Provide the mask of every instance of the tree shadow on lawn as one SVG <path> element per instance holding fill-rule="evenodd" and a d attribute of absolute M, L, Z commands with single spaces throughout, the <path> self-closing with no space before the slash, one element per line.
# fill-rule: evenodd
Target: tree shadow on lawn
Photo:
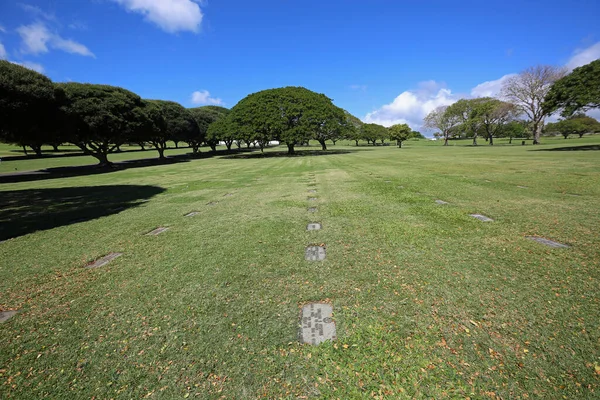
<path fill-rule="evenodd" d="M 600 145 L 583 145 L 579 146 L 574 146 L 562 147 L 547 149 L 540 149 L 528 150 L 531 151 L 599 151 L 600 149 Z"/>
<path fill-rule="evenodd" d="M 296 157 L 316 156 L 320 156 L 342 154 L 348 154 L 359 151 L 368 151 L 372 149 L 361 149 L 359 150 L 298 150 L 293 154 L 289 155 L 287 151 L 277 151 L 262 153 L 238 154 L 234 154 L 220 157 L 222 159 L 255 159 L 259 158 Z"/>
<path fill-rule="evenodd" d="M 165 191 L 162 187 L 146 185 L 112 185 L 108 186 L 77 187 L 42 189 L 32 189 L 9 191 L 0 191 L 0 241 L 28 234 L 33 232 L 86 221 L 118 213 L 126 209 L 138 206 L 147 200 Z"/>
<path fill-rule="evenodd" d="M 195 157 L 191 155 L 186 154 L 182 155 L 172 156 L 162 160 L 154 158 L 135 160 L 131 160 L 113 163 L 112 167 L 101 167 L 97 165 L 62 167 L 49 168 L 35 171 L 29 171 L 0 174 L 0 183 L 11 183 L 35 181 L 42 180 L 83 176 L 110 173 L 133 168 L 140 168 L 152 166 L 175 164 L 176 163 L 187 162 L 191 159 L 196 158 L 201 158 L 201 156 Z M 206 153 L 200 153 L 201 155 Z"/>

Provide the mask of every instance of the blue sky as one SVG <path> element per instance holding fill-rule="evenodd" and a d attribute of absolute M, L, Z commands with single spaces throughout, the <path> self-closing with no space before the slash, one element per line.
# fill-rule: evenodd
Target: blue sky
<path fill-rule="evenodd" d="M 388 125 L 405 121 L 418 130 L 423 116 L 435 106 L 449 104 L 459 98 L 494 94 L 499 90 L 503 77 L 537 64 L 553 64 L 572 68 L 600 58 L 600 1 L 446 1 L 338 0 L 302 1 L 274 0 L 241 1 L 235 0 L 0 0 L 0 57 L 42 71 L 56 82 L 69 80 L 122 86 L 144 97 L 174 100 L 187 107 L 208 104 L 220 104 L 231 107 L 247 94 L 264 89 L 289 85 L 302 86 L 327 95 L 338 105 L 364 120 Z"/>

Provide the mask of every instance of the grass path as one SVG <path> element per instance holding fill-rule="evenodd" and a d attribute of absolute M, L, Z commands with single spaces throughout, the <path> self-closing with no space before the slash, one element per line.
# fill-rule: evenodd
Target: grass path
<path fill-rule="evenodd" d="M 600 388 L 600 249 L 598 201 L 600 194 L 599 151 L 563 152 L 530 151 L 532 147 L 450 148 L 410 145 L 405 148 L 344 148 L 350 153 L 288 158 L 204 159 L 178 164 L 133 169 L 98 175 L 0 185 L 2 225 L 9 226 L 24 212 L 32 212 L 31 227 L 48 220 L 47 228 L 0 243 L 0 307 L 22 311 L 0 327 L 0 397 L 7 398 L 296 398 L 562 398 L 597 398 Z M 314 300 L 333 303 L 338 340 L 315 347 L 297 344 L 298 320 L 301 305 Z M 308 244 L 327 244 L 327 260 L 306 263 L 303 252 Z M 92 271 L 81 266 L 114 250 L 125 254 L 106 266 Z M 569 249 L 551 249 L 525 238 L 529 234 L 572 245 Z M 67 224 L 74 208 L 90 214 L 83 222 Z M 69 199 L 58 210 L 48 206 L 58 194 Z M 159 225 L 171 228 L 155 238 L 143 235 Z M 475 212 L 496 220 L 485 224 L 468 216 Z M 322 222 L 323 230 L 306 232 L 308 222 Z M 102 194 L 88 188 L 111 185 Z M 306 209 L 314 204 L 319 210 L 311 214 Z M 15 203 L 9 199 L 32 199 Z"/>

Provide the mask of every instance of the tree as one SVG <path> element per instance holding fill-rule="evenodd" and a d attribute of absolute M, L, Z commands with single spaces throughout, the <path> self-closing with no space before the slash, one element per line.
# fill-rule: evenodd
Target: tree
<path fill-rule="evenodd" d="M 217 143 L 221 141 L 225 142 L 227 150 L 231 150 L 231 147 L 235 139 L 239 137 L 239 133 L 237 127 L 228 117 L 224 117 L 210 124 L 207 131 L 207 140 L 211 143 Z M 213 151 L 217 149 L 214 147 Z"/>
<path fill-rule="evenodd" d="M 177 142 L 184 141 L 188 138 L 198 137 L 199 133 L 198 123 L 190 112 L 178 103 L 172 101 L 156 100 L 150 101 L 158 106 L 163 116 L 166 123 L 165 129 L 161 134 L 154 137 L 153 140 L 148 140 L 159 152 L 159 157 L 164 160 L 164 151 L 169 140 Z"/>
<path fill-rule="evenodd" d="M 583 114 L 577 114 L 570 118 L 559 121 L 555 123 L 547 123 L 544 131 L 550 133 L 555 132 L 561 134 L 566 139 L 572 134 L 577 134 L 581 139 L 585 133 L 600 131 L 600 123 L 595 119 Z"/>
<path fill-rule="evenodd" d="M 452 129 L 460 124 L 461 120 L 459 116 L 451 112 L 447 112 L 449 106 L 439 106 L 430 112 L 424 119 L 424 126 L 433 129 L 439 129 L 442 137 L 444 138 L 444 146 L 447 146 L 449 138 L 455 135 L 455 131 Z"/>
<path fill-rule="evenodd" d="M 561 114 L 564 118 L 568 118 L 578 112 L 586 111 L 592 108 L 596 108 L 600 107 L 600 58 L 586 65 L 576 68 L 568 75 L 559 79 L 554 83 L 545 97 L 543 105 L 544 110 L 548 114 L 552 113 L 558 110 L 562 110 Z"/>
<path fill-rule="evenodd" d="M 458 121 L 456 126 L 450 131 L 456 135 L 460 135 L 461 132 L 468 137 L 472 137 L 474 146 L 477 146 L 477 138 L 481 129 L 481 119 L 476 117 L 475 110 L 480 103 L 485 100 L 478 98 L 474 99 L 461 99 L 446 108 L 446 118 L 451 118 Z"/>
<path fill-rule="evenodd" d="M 245 130 L 260 133 L 262 138 L 266 135 L 272 139 L 286 143 L 288 150 L 288 154 L 294 154 L 295 145 L 308 142 L 314 134 L 328 117 L 333 106 L 331 100 L 324 95 L 316 93 L 301 87 L 286 87 L 282 88 L 271 89 L 251 94 L 242 100 L 232 108 L 230 118 L 236 124 L 230 125 L 238 127 L 243 126 Z"/>
<path fill-rule="evenodd" d="M 493 145 L 493 138 L 499 134 L 504 124 L 515 117 L 517 113 L 517 109 L 513 104 L 501 101 L 501 100 L 490 98 L 482 98 L 480 102 L 476 103 L 474 107 L 473 119 L 480 122 L 473 124 L 478 124 L 485 133 L 490 145 Z"/>
<path fill-rule="evenodd" d="M 346 123 L 347 128 L 345 132 L 346 139 L 355 141 L 356 146 L 358 146 L 359 142 L 362 138 L 361 134 L 361 129 L 364 123 L 358 118 L 348 112 L 344 110 L 346 115 L 347 125 Z"/>
<path fill-rule="evenodd" d="M 139 138 L 138 142 L 142 143 L 146 142 L 155 147 L 159 154 L 159 159 L 164 160 L 164 151 L 167 146 L 167 142 L 172 139 L 167 128 L 167 123 L 163 109 L 159 101 L 155 100 L 143 100 L 144 107 L 136 107 L 134 111 L 136 113 L 139 124 L 135 130 L 134 138 Z"/>
<path fill-rule="evenodd" d="M 367 124 L 363 124 L 361 128 L 361 137 L 369 143 L 371 143 L 375 146 L 377 141 L 389 137 L 389 133 L 387 129 L 383 126 L 378 124 L 372 123 Z"/>
<path fill-rule="evenodd" d="M 191 135 L 184 138 L 183 140 L 193 147 L 193 153 L 198 153 L 198 150 L 201 144 L 206 140 L 213 151 L 216 151 L 216 146 L 219 142 L 213 138 L 209 139 L 207 136 L 208 129 L 211 124 L 229 114 L 230 110 L 226 108 L 218 106 L 205 106 L 201 107 L 187 109 L 195 119 L 198 125 L 199 129 L 196 133 L 196 135 Z"/>
<path fill-rule="evenodd" d="M 399 148 L 403 147 L 402 146 L 402 142 L 410 138 L 413 133 L 410 127 L 406 124 L 395 124 L 388 128 L 390 139 L 396 141 Z"/>
<path fill-rule="evenodd" d="M 513 144 L 512 143 L 513 138 L 523 138 L 528 137 L 529 130 L 528 129 L 528 125 L 526 121 L 514 120 L 515 121 L 510 121 L 503 125 L 502 125 L 500 130 L 498 134 L 499 137 L 509 137 L 509 144 Z"/>
<path fill-rule="evenodd" d="M 531 67 L 517 75 L 508 78 L 504 83 L 501 92 L 502 97 L 516 106 L 520 112 L 525 113 L 531 122 L 531 126 L 533 135 L 533 144 L 539 144 L 539 140 L 542 129 L 544 125 L 544 119 L 550 113 L 549 108 L 543 108 L 543 101 L 550 89 L 553 83 L 565 76 L 566 71 L 562 68 L 541 65 L 541 66 Z"/>
<path fill-rule="evenodd" d="M 55 86 L 50 79 L 39 73 L 4 60 L 0 60 L 0 140 L 9 143 L 31 147 L 37 155 L 41 155 L 41 145 L 46 144 L 56 144 L 63 141 L 57 124 L 59 107 L 64 98 L 64 92 Z"/>
<path fill-rule="evenodd" d="M 414 129 L 411 133 L 410 138 L 421 139 L 426 139 L 425 136 L 418 131 L 414 131 Z"/>
<path fill-rule="evenodd" d="M 330 140 L 334 141 L 343 136 L 348 128 L 349 123 L 344 110 L 333 105 L 325 107 L 320 112 L 318 118 L 321 119 L 317 123 L 313 138 L 321 144 L 323 151 L 327 150 L 326 144 L 326 140 Z"/>
<path fill-rule="evenodd" d="M 96 158 L 101 166 L 110 166 L 107 155 L 122 144 L 133 140 L 140 128 L 140 117 L 144 112 L 136 109 L 145 107 L 142 99 L 137 95 L 122 88 L 105 85 L 86 84 L 70 82 L 57 84 L 66 93 L 66 101 L 61 108 L 65 116 L 64 129 L 71 143 L 79 147 L 83 152 Z"/>

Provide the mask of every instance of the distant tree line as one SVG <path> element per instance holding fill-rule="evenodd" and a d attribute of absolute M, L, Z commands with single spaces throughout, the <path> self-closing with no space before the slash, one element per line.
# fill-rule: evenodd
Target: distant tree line
<path fill-rule="evenodd" d="M 220 106 L 209 106 L 187 109 L 175 102 L 142 98 L 133 92 L 115 86 L 81 83 L 54 83 L 44 75 L 4 60 L 0 64 L 0 141 L 30 148 L 39 156 L 43 145 L 51 145 L 56 150 L 60 144 L 70 143 L 80 148 L 82 152 L 96 158 L 101 165 L 110 165 L 108 155 L 126 144 L 137 144 L 144 150 L 146 146 L 153 146 L 157 151 L 160 159 L 164 159 L 167 144 L 185 142 L 197 153 L 202 145 L 208 145 L 214 152 L 219 143 L 224 143 L 229 151 L 236 144 L 238 148 L 254 146 L 262 150 L 273 140 L 287 145 L 288 153 L 293 154 L 296 146 L 316 139 L 326 151 L 328 140 L 334 143 L 341 139 L 353 140 L 357 143 L 362 140 L 374 145 L 387 139 L 395 140 L 399 144 L 410 138 L 423 138 L 421 134 L 412 130 L 406 125 L 397 125 L 388 129 L 378 124 L 366 124 L 346 111 L 334 105 L 328 97 L 300 87 L 289 87 L 265 90 L 247 96 L 230 110 Z"/>
<path fill-rule="evenodd" d="M 439 139 L 443 139 L 446 146 L 451 138 L 471 138 L 476 146 L 478 138 L 483 137 L 490 145 L 494 145 L 494 138 L 507 137 L 511 140 L 515 137 L 532 138 L 534 144 L 538 144 L 542 133 L 549 134 L 555 133 L 561 134 L 566 138 L 571 134 L 577 134 L 581 137 L 586 133 L 600 132 L 600 124 L 594 119 L 583 114 L 587 110 L 600 107 L 600 59 L 589 64 L 575 69 L 569 75 L 565 69 L 548 66 L 539 66 L 527 69 L 519 74 L 511 77 L 504 82 L 499 98 L 487 97 L 461 100 L 449 106 L 440 106 L 429 113 L 424 119 L 424 126 L 438 131 L 433 135 Z M 563 119 L 555 123 L 545 124 L 546 118 L 559 110 Z"/>

